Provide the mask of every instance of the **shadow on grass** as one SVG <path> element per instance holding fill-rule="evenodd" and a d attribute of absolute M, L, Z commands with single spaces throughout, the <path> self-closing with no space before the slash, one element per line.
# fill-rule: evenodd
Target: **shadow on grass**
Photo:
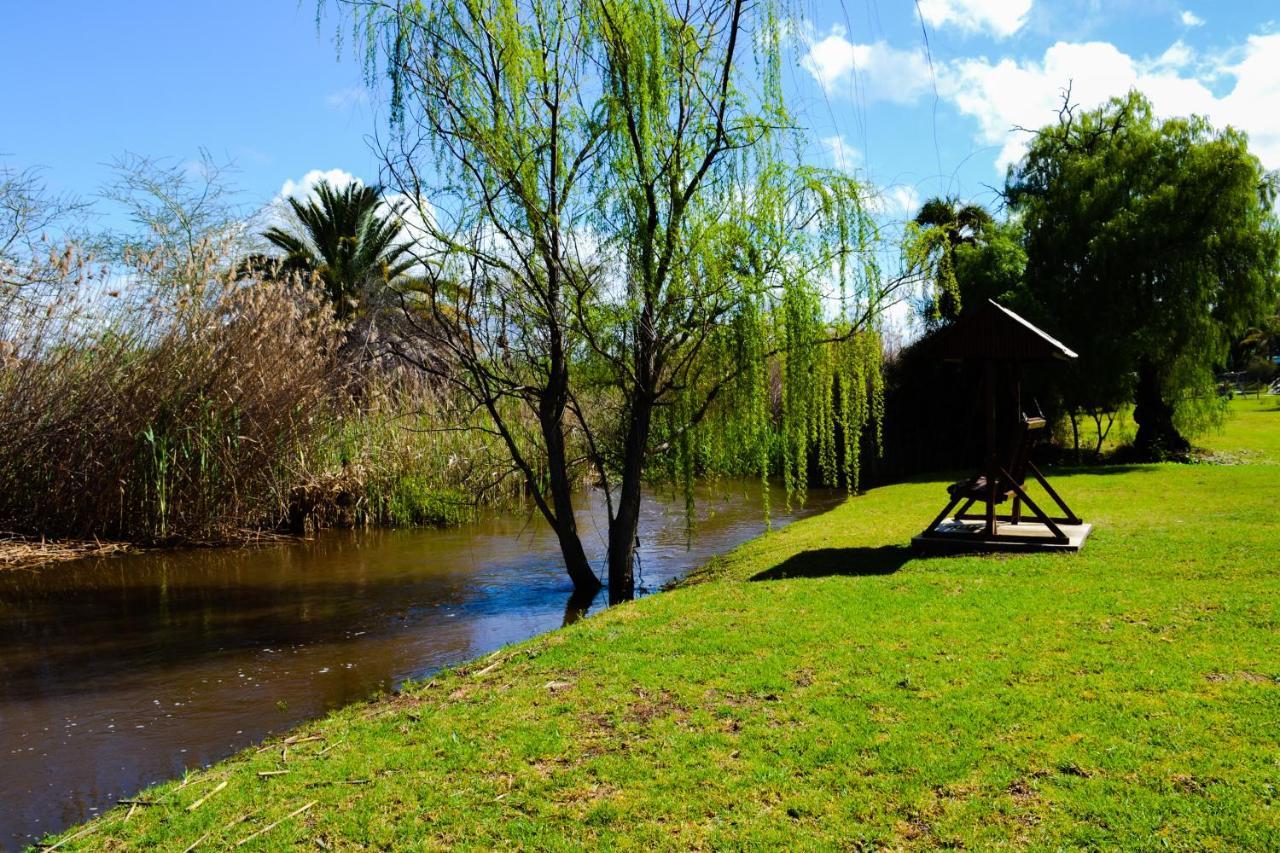
<path fill-rule="evenodd" d="M 795 578 L 815 578 L 833 576 L 871 576 L 892 574 L 916 556 L 910 547 L 903 545 L 889 545 L 876 547 L 835 548 L 817 549 L 796 554 L 777 565 L 752 576 L 751 581 L 762 581 Z"/>

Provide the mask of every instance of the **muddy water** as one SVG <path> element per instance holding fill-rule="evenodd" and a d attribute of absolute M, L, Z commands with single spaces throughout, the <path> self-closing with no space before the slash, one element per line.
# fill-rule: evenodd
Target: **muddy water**
<path fill-rule="evenodd" d="M 558 626 L 582 614 L 581 602 L 573 602 L 553 538 L 538 517 L 507 513 L 449 530 L 333 532 L 306 543 L 255 549 L 179 551 L 80 561 L 33 572 L 0 572 L 0 849 L 14 849 L 92 816 L 152 783 L 204 765 L 323 712 Z M 647 592 L 765 529 L 758 484 L 731 483 L 701 490 L 691 533 L 682 501 L 648 496 L 641 527 L 640 582 Z M 836 501 L 830 494 L 811 495 L 805 511 L 784 514 L 781 494 L 772 494 L 774 525 L 824 509 Z M 597 562 L 604 549 L 599 506 L 582 518 L 581 528 Z M 589 608 L 605 606 L 601 596 Z"/>

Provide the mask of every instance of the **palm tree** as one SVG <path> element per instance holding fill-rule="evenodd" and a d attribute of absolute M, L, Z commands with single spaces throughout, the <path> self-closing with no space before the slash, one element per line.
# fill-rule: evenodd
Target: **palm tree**
<path fill-rule="evenodd" d="M 994 222 L 992 217 L 982 206 L 974 204 L 961 205 L 955 197 L 934 197 L 924 202 L 913 222 L 935 239 L 930 241 L 940 255 L 935 260 L 934 267 L 939 277 L 949 276 L 954 279 L 956 249 L 962 245 L 975 245 Z M 923 311 L 928 326 L 955 320 L 961 309 L 957 284 L 938 280 L 934 289 L 936 296 L 928 301 Z"/>
<path fill-rule="evenodd" d="M 271 227 L 262 236 L 285 253 L 282 257 L 273 258 L 264 264 L 272 275 L 299 274 L 311 277 L 321 285 L 340 319 L 350 317 L 359 306 L 362 298 L 371 286 L 393 282 L 414 266 L 407 242 L 400 239 L 404 229 L 396 206 L 391 206 L 389 212 L 380 211 L 383 201 L 379 188 L 353 183 L 339 189 L 324 181 L 315 186 L 314 196 L 304 201 L 288 198 L 294 222 L 292 229 Z"/>

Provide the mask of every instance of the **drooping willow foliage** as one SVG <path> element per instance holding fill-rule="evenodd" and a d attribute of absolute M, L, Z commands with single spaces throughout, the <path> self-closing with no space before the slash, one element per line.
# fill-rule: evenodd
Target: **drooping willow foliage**
<path fill-rule="evenodd" d="M 813 473 L 822 482 L 857 489 L 864 435 L 879 435 L 881 409 L 879 316 L 894 297 L 876 265 L 876 228 L 866 209 L 867 190 L 850 174 L 803 164 L 801 123 L 788 108 L 781 73 L 798 17 L 784 2 L 727 0 L 447 0 L 393 6 L 348 2 L 372 81 L 389 74 L 393 127 L 403 141 L 386 153 L 391 182 L 426 213 L 422 256 L 442 282 L 426 286 L 435 314 L 434 334 L 466 370 L 452 376 L 497 420 L 513 401 L 537 414 L 539 434 L 508 439 L 516 464 L 550 453 L 553 483 L 564 434 L 580 436 L 584 458 L 617 500 L 611 506 L 609 567 L 631 559 L 641 478 L 663 471 L 689 486 L 700 472 L 780 473 L 789 495 L 802 499 Z M 546 505 L 542 511 L 555 526 L 567 510 Z"/>
<path fill-rule="evenodd" d="M 863 186 L 848 176 L 824 170 L 780 168 L 761 176 L 747 225 L 759 243 L 772 250 L 735 253 L 716 246 L 710 257 L 728 259 L 727 267 L 710 273 L 713 279 L 735 278 L 738 301 L 684 381 L 676 403 L 664 409 L 655 429 L 656 445 L 669 448 L 665 473 L 680 480 L 689 495 L 694 476 L 709 473 L 781 477 L 788 499 L 803 502 L 810 482 L 858 490 L 864 437 L 879 448 L 883 409 L 879 312 L 885 298 L 874 251 L 877 229 L 862 203 Z M 689 424 L 712 392 L 718 395 L 692 430 Z M 732 376 L 718 392 L 715 382 Z M 769 181 L 788 183 L 769 187 Z"/>

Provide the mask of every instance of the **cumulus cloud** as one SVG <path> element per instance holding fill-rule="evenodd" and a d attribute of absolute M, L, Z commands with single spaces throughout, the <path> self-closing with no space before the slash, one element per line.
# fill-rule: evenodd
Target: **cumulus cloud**
<path fill-rule="evenodd" d="M 1186 43 L 1179 39 L 1152 62 L 1149 65 L 1152 70 L 1177 70 L 1186 68 L 1192 65 L 1196 58 L 1195 52 Z"/>
<path fill-rule="evenodd" d="M 921 204 L 921 195 L 914 186 L 898 184 L 883 188 L 869 200 L 868 208 L 874 213 L 894 219 L 907 219 L 914 216 Z"/>
<path fill-rule="evenodd" d="M 1280 34 L 1250 37 L 1242 49 L 1234 53 L 1238 61 L 1221 60 L 1193 71 L 1194 53 L 1179 41 L 1155 60 L 1136 59 L 1107 42 L 1057 43 L 1048 48 L 1042 59 L 1033 61 L 966 59 L 950 64 L 939 75 L 939 92 L 965 114 L 977 119 L 981 142 L 1001 146 L 996 165 L 1001 168 L 1019 159 L 1025 150 L 1029 135 L 1012 129 L 1016 126 L 1035 128 L 1055 120 L 1064 88 L 1070 83 L 1073 102 L 1087 109 L 1135 88 L 1148 96 L 1158 114 L 1165 116 L 1198 114 L 1207 116 L 1217 127 L 1229 124 L 1250 134 L 1252 148 L 1269 168 L 1280 166 L 1280 95 Z M 1219 97 L 1209 86 L 1210 81 L 1233 77 L 1234 85 Z"/>
<path fill-rule="evenodd" d="M 965 33 L 987 32 L 998 38 L 1007 38 L 1022 28 L 1032 7 L 1032 0 L 919 0 L 918 8 L 925 22 L 934 27 L 953 27 Z"/>
<path fill-rule="evenodd" d="M 843 171 L 851 171 L 860 160 L 861 152 L 853 146 L 841 135 L 834 135 L 820 139 L 823 147 L 827 152 L 834 167 Z"/>
<path fill-rule="evenodd" d="M 1180 14 L 1180 19 L 1182 24 L 1187 27 L 1198 27 L 1203 25 L 1205 21 L 1190 10 L 1183 10 Z"/>
<path fill-rule="evenodd" d="M 326 182 L 338 188 L 343 188 L 353 183 L 362 184 L 363 180 L 344 170 L 335 168 L 327 170 L 312 170 L 308 172 L 299 180 L 285 179 L 278 196 L 281 200 L 292 197 L 301 200 L 311 195 L 317 185 L 322 182 Z"/>
<path fill-rule="evenodd" d="M 882 41 L 866 44 L 856 44 L 849 41 L 843 28 L 836 26 L 821 40 L 812 40 L 800 63 L 828 93 L 860 91 L 867 99 L 910 103 L 932 88 L 932 78 L 924 50 L 899 50 Z"/>

